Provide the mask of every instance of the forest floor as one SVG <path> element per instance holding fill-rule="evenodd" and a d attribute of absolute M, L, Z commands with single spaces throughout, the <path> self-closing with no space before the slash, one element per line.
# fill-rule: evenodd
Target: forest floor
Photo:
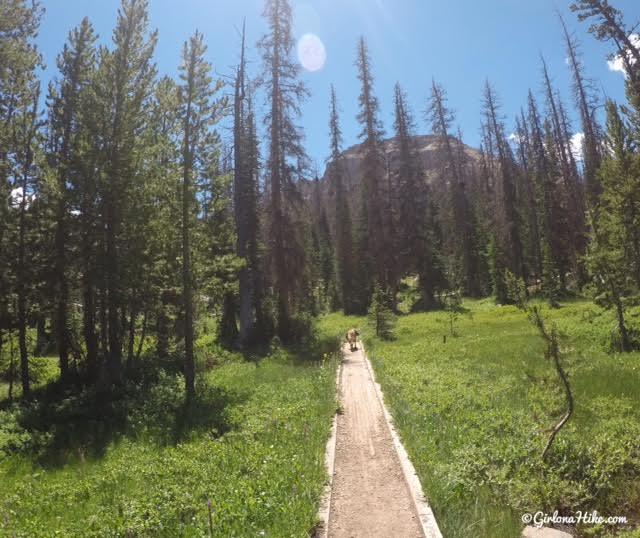
<path fill-rule="evenodd" d="M 343 357 L 340 390 L 341 412 L 338 417 L 334 475 L 332 487 L 329 534 L 333 538 L 402 536 L 407 538 L 424 536 L 412 498 L 407 486 L 382 407 L 375 390 L 374 383 L 366 364 L 362 346 L 352 353 L 346 345 L 343 350 Z"/>

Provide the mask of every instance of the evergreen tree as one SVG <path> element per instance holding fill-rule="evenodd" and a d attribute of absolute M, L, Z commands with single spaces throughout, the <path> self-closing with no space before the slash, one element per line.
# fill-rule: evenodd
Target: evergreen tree
<path fill-rule="evenodd" d="M 40 123 L 38 116 L 39 83 L 37 79 L 37 71 L 42 65 L 41 57 L 34 43 L 39 27 L 43 11 L 39 2 L 22 0 L 0 0 L 0 67 L 0 205 L 0 343 L 4 337 L 4 332 L 17 327 L 21 378 L 23 393 L 27 398 L 30 394 L 30 385 L 27 340 L 27 328 L 30 305 L 31 280 L 28 273 L 32 267 L 26 262 L 34 253 L 32 246 L 33 215 L 32 204 L 37 194 L 37 182 L 40 172 L 37 168 L 36 155 L 39 150 Z"/>
<path fill-rule="evenodd" d="M 640 50 L 632 41 L 631 35 L 632 31 L 625 26 L 621 11 L 610 5 L 608 0 L 577 0 L 571 4 L 571 11 L 577 12 L 579 21 L 592 19 L 596 21 L 589 27 L 589 31 L 600 41 L 613 41 L 617 54 L 623 63 L 627 77 L 627 94 L 630 104 L 635 110 L 635 122 L 636 129 L 640 124 L 640 82 Z"/>
<path fill-rule="evenodd" d="M 69 262 L 72 218 L 73 197 L 69 189 L 78 182 L 79 162 L 83 157 L 81 145 L 81 131 L 85 128 L 82 121 L 82 99 L 92 81 L 96 58 L 95 51 L 96 36 L 89 21 L 86 17 L 78 27 L 72 30 L 62 52 L 58 57 L 57 64 L 60 74 L 60 78 L 50 99 L 50 143 L 52 152 L 48 164 L 55 169 L 57 177 L 56 195 L 57 199 L 55 244 L 56 248 L 55 261 L 55 292 L 56 296 L 55 327 L 61 376 L 63 380 L 67 379 L 69 367 L 69 350 L 71 343 L 69 311 L 70 289 L 75 283 L 70 281 L 71 270 Z"/>
<path fill-rule="evenodd" d="M 553 140 L 548 122 L 546 128 L 542 123 L 534 96 L 530 90 L 528 97 L 528 104 L 527 121 L 529 128 L 529 173 L 533 179 L 536 203 L 536 214 L 539 232 L 542 286 L 544 294 L 554 303 L 561 290 L 559 288 L 559 275 L 567 271 L 563 263 L 563 259 L 566 241 L 564 237 L 567 232 L 567 227 L 563 225 L 561 219 L 562 209 L 559 203 L 559 197 L 553 157 L 549 154 L 553 149 Z"/>
<path fill-rule="evenodd" d="M 330 185 L 330 195 L 333 200 L 334 218 L 334 228 L 338 291 L 344 313 L 348 315 L 355 313 L 354 300 L 354 256 L 351 212 L 349 202 L 349 193 L 345 184 L 346 179 L 344 159 L 342 153 L 342 134 L 339 120 L 337 100 L 335 90 L 332 84 L 331 89 L 330 118 L 329 125 L 331 154 L 327 174 L 327 179 Z"/>
<path fill-rule="evenodd" d="M 104 220 L 105 239 L 99 262 L 104 268 L 101 290 L 101 330 L 102 346 L 107 358 L 107 370 L 110 383 L 118 383 L 122 378 L 123 322 L 125 314 L 127 294 L 125 272 L 127 261 L 121 254 L 126 244 L 123 230 L 127 215 L 132 211 L 133 197 L 132 192 L 135 182 L 140 180 L 136 157 L 140 148 L 139 132 L 145 120 L 145 105 L 149 99 L 156 72 L 152 60 L 158 33 L 147 35 L 148 23 L 148 0 L 123 0 L 113 35 L 115 49 L 111 52 L 101 48 L 101 60 L 97 83 L 98 104 L 103 129 L 97 130 L 105 136 L 98 138 L 102 155 L 98 165 L 104 174 L 99 184 L 100 211 Z"/>
<path fill-rule="evenodd" d="M 577 40 L 570 33 L 563 18 L 559 16 L 565 40 L 565 45 L 573 80 L 572 88 L 577 109 L 579 110 L 581 123 L 584 135 L 583 150 L 583 174 L 589 202 L 591 207 L 595 207 L 602 188 L 597 177 L 597 171 L 601 163 L 599 127 L 595 119 L 595 110 L 597 106 L 590 83 L 584 75 L 584 68 Z"/>
<path fill-rule="evenodd" d="M 518 197 L 521 201 L 521 210 L 523 226 L 523 248 L 526 266 L 530 268 L 532 276 L 540 277 L 542 269 L 542 254 L 540 248 L 540 233 L 539 229 L 537 200 L 535 188 L 535 179 L 532 152 L 531 138 L 528 124 L 523 109 L 516 119 L 516 127 L 514 135 L 519 169 L 517 187 Z"/>
<path fill-rule="evenodd" d="M 307 158 L 302 145 L 302 131 L 294 122 L 300 112 L 299 104 L 309 94 L 306 86 L 299 79 L 300 65 L 292 58 L 295 42 L 292 33 L 292 11 L 289 0 L 267 0 L 264 14 L 269 30 L 259 43 L 262 53 L 264 70 L 263 75 L 269 110 L 265 117 L 267 131 L 269 154 L 266 167 L 268 190 L 268 254 L 271 266 L 278 335 L 283 342 L 293 338 L 292 329 L 293 310 L 298 302 L 297 292 L 300 288 L 304 267 L 304 251 L 299 232 L 300 228 L 295 221 L 301 200 L 297 185 L 297 181 L 305 171 Z"/>
<path fill-rule="evenodd" d="M 32 282 L 33 267 L 28 263 L 28 255 L 31 254 L 32 238 L 31 229 L 33 225 L 34 216 L 30 210 L 38 188 L 36 184 L 40 178 L 36 158 L 38 152 L 40 123 L 39 118 L 39 106 L 40 88 L 38 82 L 33 82 L 31 88 L 31 102 L 25 101 L 19 110 L 17 128 L 15 134 L 16 150 L 14 165 L 14 183 L 17 187 L 17 195 L 15 203 L 18 214 L 17 231 L 17 257 L 15 261 L 15 277 L 17 301 L 17 321 L 22 390 L 25 397 L 30 397 L 30 384 L 27 339 L 30 286 Z"/>
<path fill-rule="evenodd" d="M 561 187 L 560 194 L 565 202 L 567 222 L 571 237 L 566 245 L 570 268 L 581 283 L 584 279 L 584 272 L 580 262 L 580 258 L 584 255 L 586 246 L 586 234 L 584 192 L 580 185 L 580 179 L 575 160 L 573 155 L 568 128 L 568 122 L 561 103 L 555 93 L 545 60 L 542 57 L 543 79 L 552 136 L 551 141 L 557 164 L 557 172 Z M 560 275 L 564 282 L 565 275 Z"/>
<path fill-rule="evenodd" d="M 207 159 L 208 164 L 203 179 L 203 205 L 202 212 L 206 230 L 198 265 L 201 269 L 201 277 L 206 283 L 207 294 L 210 298 L 210 303 L 217 311 L 219 320 L 218 329 L 218 341 L 229 348 L 238 341 L 239 334 L 236 317 L 239 278 L 242 262 L 237 255 L 237 241 L 233 209 L 233 187 L 234 175 L 231 168 L 230 152 L 223 150 L 223 156 L 220 160 L 218 147 L 212 147 Z"/>
<path fill-rule="evenodd" d="M 479 258 L 474 228 L 474 217 L 471 210 L 467 194 L 464 173 L 464 155 L 461 138 L 455 139 L 449 134 L 454 120 L 454 114 L 446 107 L 446 93 L 442 87 L 433 80 L 427 116 L 433 134 L 438 138 L 438 142 L 444 154 L 444 162 L 446 177 L 445 181 L 448 183 L 454 223 L 454 237 L 457 237 L 455 252 L 457 263 L 462 269 L 462 280 L 461 284 L 465 294 L 474 297 L 480 296 Z"/>
<path fill-rule="evenodd" d="M 512 154 L 505 135 L 503 122 L 499 117 L 499 107 L 494 91 L 487 81 L 484 94 L 484 113 L 488 138 L 495 152 L 494 156 L 497 162 L 499 186 L 498 229 L 501 235 L 499 241 L 504 243 L 504 249 L 501 249 L 506 259 L 501 263 L 517 277 L 526 280 L 528 276 L 524 262 L 521 233 L 521 223 L 517 205 L 515 177 L 515 165 Z"/>
<path fill-rule="evenodd" d="M 398 150 L 398 166 L 395 171 L 398 196 L 398 260 L 402 270 L 401 277 L 410 274 L 417 274 L 421 298 L 413 307 L 419 309 L 429 309 L 434 307 L 436 303 L 435 295 L 445 284 L 436 249 L 434 231 L 431 226 L 432 222 L 429 215 L 428 191 L 414 133 L 415 125 L 411 112 L 407 109 L 406 96 L 398 83 L 396 84 L 394 94 L 394 118 L 395 140 Z"/>
<path fill-rule="evenodd" d="M 259 293 L 255 287 L 258 273 L 257 246 L 257 239 L 259 235 L 257 201 L 258 193 L 256 168 L 255 143 L 252 139 L 253 121 L 250 110 L 247 83 L 245 48 L 245 28 L 243 23 L 240 63 L 236 72 L 234 87 L 234 179 L 233 187 L 234 197 L 234 214 L 237 240 L 236 249 L 237 256 L 245 262 L 239 273 L 239 343 L 243 348 L 256 336 L 255 331 L 256 315 L 262 308 L 259 302 Z"/>
<path fill-rule="evenodd" d="M 629 297 L 637 294 L 640 284 L 640 179 L 638 158 L 628 126 L 623 120 L 615 103 L 607 101 L 606 155 L 599 173 L 603 188 L 599 209 L 592 227 L 593 235 L 588 258 L 591 271 L 599 294 L 596 300 L 605 307 L 614 309 L 617 321 L 619 348 L 623 351 L 630 351 L 634 344 L 625 318 L 626 302 Z"/>
<path fill-rule="evenodd" d="M 204 59 L 207 50 L 202 34 L 197 32 L 184 44 L 180 69 L 179 105 L 181 126 L 182 148 L 181 160 L 182 166 L 182 217 L 181 221 L 182 239 L 182 291 L 185 349 L 185 363 L 184 367 L 187 396 L 191 400 L 195 394 L 195 361 L 193 345 L 195 337 L 194 320 L 194 288 L 196 284 L 192 266 L 193 230 L 197 213 L 196 181 L 200 177 L 210 175 L 211 152 L 215 151 L 217 136 L 210 129 L 218 120 L 219 102 L 213 99 L 221 86 L 221 82 L 214 83 L 211 76 L 212 65 Z"/>
<path fill-rule="evenodd" d="M 338 300 L 337 295 L 336 266 L 335 261 L 334 243 L 331 233 L 325 205 L 322 199 L 320 180 L 316 175 L 313 184 L 311 221 L 312 235 L 312 251 L 308 257 L 312 261 L 315 271 L 314 286 L 316 290 L 315 295 L 319 313 L 336 309 Z"/>
<path fill-rule="evenodd" d="M 391 299 L 385 291 L 376 283 L 374 286 L 371 300 L 371 304 L 368 311 L 368 322 L 377 337 L 383 340 L 393 340 L 395 337 L 394 328 L 395 330 L 396 317 L 389 306 Z"/>
<path fill-rule="evenodd" d="M 179 332 L 176 324 L 182 285 L 181 274 L 181 229 L 174 224 L 181 222 L 180 186 L 181 178 L 180 155 L 181 151 L 180 138 L 181 127 L 178 89 L 175 81 L 168 77 L 162 77 L 156 85 L 154 96 L 149 108 L 148 126 L 146 133 L 149 185 L 151 208 L 147 246 L 150 258 L 150 270 L 147 278 L 150 288 L 148 302 L 155 329 L 157 356 L 164 361 L 168 358 L 172 344 L 176 339 Z"/>
<path fill-rule="evenodd" d="M 383 131 L 379 117 L 379 103 L 373 92 L 373 79 L 368 51 L 364 38 L 359 40 L 356 65 L 361 86 L 359 101 L 360 111 L 357 118 L 362 127 L 361 134 L 363 157 L 361 166 L 364 212 L 360 216 L 360 231 L 359 238 L 362 242 L 366 239 L 368 245 L 358 244 L 358 256 L 364 256 L 370 259 L 360 263 L 369 266 L 373 272 L 369 273 L 358 272 L 360 278 L 368 278 L 364 275 L 371 275 L 373 279 L 383 290 L 391 284 L 390 263 L 391 248 L 388 239 L 388 232 L 385 228 L 385 200 L 384 185 L 385 161 L 382 141 Z M 359 302 L 368 304 L 369 296 Z"/>

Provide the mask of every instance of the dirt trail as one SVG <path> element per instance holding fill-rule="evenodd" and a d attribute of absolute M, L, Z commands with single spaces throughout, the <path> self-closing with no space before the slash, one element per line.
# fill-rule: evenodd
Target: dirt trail
<path fill-rule="evenodd" d="M 338 417 L 334 475 L 332 487 L 328 538 L 411 538 L 424 536 L 413 501 L 404 477 L 388 426 L 360 345 L 358 351 L 352 352 L 345 345 L 340 387 L 340 400 L 343 411 Z"/>

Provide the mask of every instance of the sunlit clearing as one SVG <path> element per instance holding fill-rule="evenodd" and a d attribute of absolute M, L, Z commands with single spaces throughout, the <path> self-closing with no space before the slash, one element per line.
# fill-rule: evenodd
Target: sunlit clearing
<path fill-rule="evenodd" d="M 309 33 L 304 35 L 299 39 L 297 47 L 298 58 L 302 66 L 308 71 L 313 72 L 321 70 L 324 66 L 326 61 L 326 50 L 324 45 L 320 38 L 314 34 Z"/>

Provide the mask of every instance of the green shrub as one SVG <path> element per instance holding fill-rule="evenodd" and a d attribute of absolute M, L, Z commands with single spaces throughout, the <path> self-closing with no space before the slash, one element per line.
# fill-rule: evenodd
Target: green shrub
<path fill-rule="evenodd" d="M 375 335 L 382 340 L 393 340 L 395 337 L 394 330 L 396 322 L 396 317 L 392 311 L 390 306 L 390 302 L 389 294 L 383 291 L 376 283 L 368 312 L 368 323 Z"/>

